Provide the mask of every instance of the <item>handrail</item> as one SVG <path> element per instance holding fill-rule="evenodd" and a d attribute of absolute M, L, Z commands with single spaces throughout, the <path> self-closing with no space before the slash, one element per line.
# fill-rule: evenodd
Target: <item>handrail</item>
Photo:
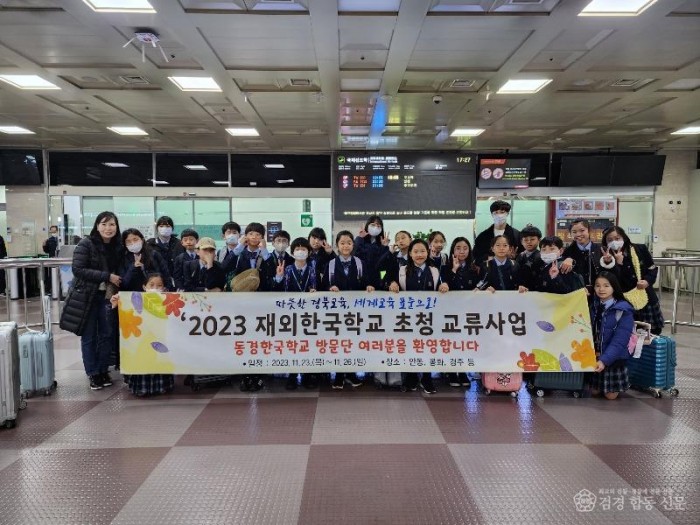
<path fill-rule="evenodd" d="M 28 320 L 27 290 L 26 269 L 36 269 L 38 274 L 41 300 L 40 302 L 41 316 L 42 320 L 46 318 L 46 312 L 43 298 L 46 292 L 45 288 L 44 271 L 45 268 L 56 268 L 67 265 L 72 265 L 72 258 L 45 258 L 14 258 L 0 259 L 0 270 L 10 270 L 14 269 L 21 270 L 23 278 L 22 286 L 24 298 L 24 324 L 21 328 L 28 328 L 36 326 L 44 326 L 43 322 L 39 325 L 35 324 L 29 325 Z M 6 274 L 6 303 L 8 322 L 11 317 L 9 285 L 9 279 Z"/>
<path fill-rule="evenodd" d="M 684 257 L 659 257 L 654 259 L 655 265 L 661 268 L 667 268 L 669 272 L 672 272 L 673 286 L 673 294 L 672 317 L 671 321 L 666 321 L 666 324 L 671 324 L 671 329 L 673 335 L 677 330 L 677 325 L 687 326 L 700 327 L 700 323 L 696 323 L 694 318 L 695 314 L 695 299 L 698 277 L 698 270 L 695 269 L 700 267 L 700 257 Z M 681 282 L 686 275 L 686 268 L 691 269 L 692 275 L 692 283 L 689 288 L 689 292 L 691 297 L 690 321 L 678 321 L 678 305 L 681 289 Z M 659 287 L 659 294 L 663 293 L 662 286 Z M 661 275 L 657 281 L 661 284 Z"/>

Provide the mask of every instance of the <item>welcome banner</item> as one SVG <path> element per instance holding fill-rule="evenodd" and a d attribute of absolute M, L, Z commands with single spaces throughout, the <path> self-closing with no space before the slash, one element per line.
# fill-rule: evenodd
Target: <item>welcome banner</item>
<path fill-rule="evenodd" d="M 593 371 L 596 361 L 592 341 L 590 318 L 585 291 L 581 290 L 567 295 L 507 292 L 449 292 L 445 294 L 426 292 L 376 293 L 356 292 L 292 294 L 288 293 L 185 293 L 123 292 L 119 294 L 119 316 L 122 372 L 128 374 L 164 373 L 187 374 L 224 374 L 351 371 L 442 372 L 470 371 L 477 372 L 550 372 Z"/>

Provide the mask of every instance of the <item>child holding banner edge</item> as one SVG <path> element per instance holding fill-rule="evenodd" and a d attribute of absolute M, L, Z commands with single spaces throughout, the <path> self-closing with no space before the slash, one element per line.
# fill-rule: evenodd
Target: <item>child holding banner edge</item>
<path fill-rule="evenodd" d="M 415 239 L 410 243 L 408 251 L 409 259 L 407 265 L 400 268 L 398 276 L 398 282 L 392 281 L 388 290 L 397 293 L 401 291 L 438 291 L 442 293 L 449 291 L 448 283 L 441 282 L 439 270 L 433 266 L 429 256 L 429 247 L 426 241 L 419 239 Z M 404 390 L 409 391 L 415 391 L 419 386 L 427 394 L 432 394 L 437 392 L 432 380 L 430 372 L 421 374 L 420 382 L 417 373 L 406 373 L 404 377 Z"/>
<path fill-rule="evenodd" d="M 330 260 L 326 265 L 323 274 L 321 290 L 335 292 L 344 291 L 363 291 L 372 292 L 376 289 L 369 283 L 363 267 L 362 261 L 357 257 L 352 256 L 354 245 L 353 235 L 350 231 L 344 230 L 337 234 L 336 239 L 337 256 Z M 332 389 L 342 389 L 346 382 L 354 388 L 361 386 L 362 382 L 355 373 L 345 373 L 337 372 L 332 385 Z"/>

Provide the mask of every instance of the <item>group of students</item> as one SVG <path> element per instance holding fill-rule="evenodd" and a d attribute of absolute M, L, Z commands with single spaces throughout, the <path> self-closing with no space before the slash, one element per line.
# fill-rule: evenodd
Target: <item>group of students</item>
<path fill-rule="evenodd" d="M 110 350 L 117 342 L 113 311 L 118 302 L 118 291 L 279 291 L 283 292 L 346 291 L 433 291 L 468 290 L 567 293 L 584 287 L 588 290 L 597 359 L 594 389 L 611 399 L 629 387 L 626 373 L 627 344 L 635 319 L 652 323 L 652 332 L 659 334 L 664 322 L 653 286 L 657 271 L 647 247 L 631 243 L 623 229 L 614 226 L 605 231 L 601 245 L 590 241 L 590 226 L 584 218 L 573 222 L 570 230 L 574 242 L 565 249 L 559 237 L 543 237 L 539 229 L 530 225 L 519 231 L 506 224 L 511 206 L 502 200 L 490 205 L 494 224 L 476 236 L 474 250 L 466 237 L 453 238 L 448 253 L 442 252 L 448 241 L 442 232 L 432 231 L 426 241 L 402 230 L 395 234 L 392 247 L 380 216 L 369 217 L 357 236 L 346 230 L 337 233 L 331 246 L 323 229 L 314 227 L 306 238 L 291 239 L 286 231 L 274 233 L 271 252 L 267 248 L 264 225 L 250 222 L 242 232 L 237 222 L 228 222 L 221 227 L 225 246 L 217 251 L 215 241 L 188 228 L 177 237 L 173 233 L 174 223 L 168 216 L 157 219 L 157 236 L 146 241 L 138 229 L 120 231 L 116 215 L 106 211 L 97 216 L 91 235 L 80 241 L 74 252 L 73 267 L 74 281 L 63 311 L 61 327 L 80 335 L 84 365 L 93 390 L 112 384 L 108 371 Z M 129 388 L 137 395 L 164 393 L 173 388 L 173 376 L 141 375 L 128 377 Z M 406 373 L 403 380 L 404 390 L 436 393 L 431 374 Z M 248 375 L 241 377 L 241 391 L 258 391 L 264 386 L 263 375 Z M 363 384 L 355 374 L 337 374 L 331 386 L 335 389 Z M 465 373 L 446 374 L 449 385 L 457 387 L 470 385 Z M 317 388 L 320 379 L 319 374 L 300 374 L 302 387 Z M 289 374 L 285 388 L 292 390 L 299 386 L 297 374 Z"/>

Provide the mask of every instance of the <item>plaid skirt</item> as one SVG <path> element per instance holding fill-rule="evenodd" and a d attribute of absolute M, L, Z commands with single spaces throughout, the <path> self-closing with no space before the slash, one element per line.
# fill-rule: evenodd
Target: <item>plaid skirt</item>
<path fill-rule="evenodd" d="M 623 392 L 629 389 L 630 385 L 628 375 L 628 371 L 626 365 L 614 365 L 616 366 L 606 367 L 601 373 L 591 373 L 591 385 L 594 390 L 597 390 L 604 394 L 611 393 Z"/>
<path fill-rule="evenodd" d="M 656 302 L 650 302 L 643 308 L 634 312 L 634 320 L 647 323 L 652 326 L 652 332 L 658 335 L 662 331 L 664 324 L 664 318 L 661 309 L 660 304 L 657 300 Z"/>
<path fill-rule="evenodd" d="M 174 386 L 174 376 L 161 374 L 148 374 L 144 375 L 141 374 L 137 375 L 129 375 L 127 380 L 128 386 L 132 394 L 139 396 L 163 394 L 167 393 L 173 390 Z"/>

